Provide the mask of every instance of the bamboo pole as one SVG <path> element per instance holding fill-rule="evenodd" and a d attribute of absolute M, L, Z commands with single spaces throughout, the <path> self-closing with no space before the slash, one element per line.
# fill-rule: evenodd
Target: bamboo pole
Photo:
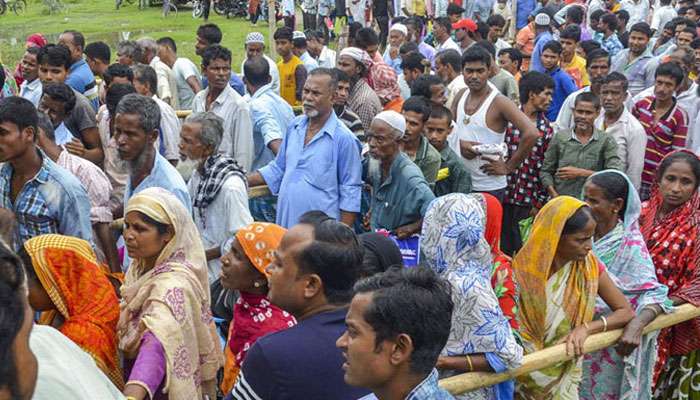
<path fill-rule="evenodd" d="M 504 381 L 512 379 L 517 376 L 522 375 L 575 358 L 566 354 L 565 344 L 559 344 L 524 356 L 522 367 L 501 373 L 491 373 L 481 372 L 467 373 L 441 380 L 439 385 L 453 394 L 459 394 L 483 387 L 488 387 Z M 700 316 L 700 309 L 690 304 L 684 304 L 676 308 L 674 313 L 661 315 L 644 328 L 644 334 L 666 328 Z M 591 353 L 615 344 L 622 334 L 623 329 L 595 334 L 587 338 L 584 344 L 584 353 Z"/>
<path fill-rule="evenodd" d="M 268 3 L 268 41 L 269 45 L 268 47 L 269 55 L 272 60 L 276 60 L 276 56 L 275 43 L 273 38 L 276 28 L 277 23 L 276 14 L 276 0 L 269 0 Z M 280 6 L 282 7 L 282 3 Z"/>

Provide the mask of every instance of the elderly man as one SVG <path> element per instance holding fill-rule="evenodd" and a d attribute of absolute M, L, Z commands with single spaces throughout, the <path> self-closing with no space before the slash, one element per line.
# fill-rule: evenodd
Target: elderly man
<path fill-rule="evenodd" d="M 280 90 L 280 77 L 278 68 L 276 62 L 265 54 L 265 39 L 262 33 L 258 32 L 251 32 L 246 36 L 244 48 L 246 53 L 246 59 L 242 61 L 240 70 L 242 75 L 241 78 L 245 81 L 245 72 L 244 65 L 247 60 L 257 57 L 263 57 L 269 65 L 269 74 L 271 77 L 271 88 L 275 93 L 279 94 Z"/>
<path fill-rule="evenodd" d="M 350 92 L 347 103 L 351 110 L 358 114 L 362 122 L 363 128 L 366 132 L 368 130 L 373 118 L 383 109 L 380 99 L 367 82 L 366 77 L 369 71 L 367 66 L 371 64 L 371 59 L 365 51 L 358 48 L 350 47 L 342 50 L 338 60 L 338 69 L 346 73 L 349 77 L 351 81 Z"/>
<path fill-rule="evenodd" d="M 86 62 L 83 58 L 83 50 L 85 46 L 85 37 L 79 32 L 70 30 L 64 32 L 59 36 L 58 43 L 64 45 L 69 49 L 71 56 L 71 65 L 69 70 L 69 74 L 65 82 L 75 90 L 87 97 L 93 107 L 94 111 L 97 111 L 99 104 L 97 87 L 94 75 Z"/>
<path fill-rule="evenodd" d="M 210 283 L 218 278 L 221 268 L 221 248 L 225 241 L 234 236 L 237 230 L 253 222 L 249 211 L 245 173 L 235 160 L 225 155 L 216 152 L 223 137 L 223 120 L 213 112 L 193 113 L 185 121 L 182 128 L 179 148 L 182 154 L 191 160 L 196 162 L 197 166 L 188 183 L 189 196 L 194 199 L 193 208 L 194 219 L 203 242 L 208 263 Z"/>
<path fill-rule="evenodd" d="M 393 111 L 383 111 L 375 117 L 366 136 L 369 146 L 369 158 L 363 162 L 363 180 L 372 187 L 370 206 L 369 224 L 372 230 L 383 229 L 393 232 L 400 240 L 420 231 L 423 217 L 430 203 L 435 197 L 421 171 L 399 148 L 406 129 L 406 119 L 400 114 Z"/>
<path fill-rule="evenodd" d="M 122 41 L 117 44 L 117 62 L 124 65 L 132 66 L 140 62 L 142 55 L 141 56 L 142 51 L 138 44 L 134 41 L 125 40 L 127 41 Z"/>
<path fill-rule="evenodd" d="M 304 87 L 304 115 L 298 117 L 291 122 L 276 158 L 260 170 L 249 175 L 249 186 L 268 185 L 273 194 L 279 195 L 276 223 L 284 227 L 290 227 L 297 223 L 302 214 L 311 210 L 320 210 L 335 218 L 352 225 L 360 209 L 361 175 L 360 143 L 353 133 L 338 119 L 333 111 L 333 97 L 338 84 L 331 70 L 323 68 L 318 68 L 309 75 Z"/>
<path fill-rule="evenodd" d="M 178 108 L 177 84 L 173 70 L 158 57 L 158 46 L 156 41 L 151 38 L 143 38 L 136 41 L 142 50 L 142 63 L 149 66 L 154 69 L 157 75 L 157 87 L 151 87 L 154 94 L 157 94 L 158 98 L 176 109 Z"/>

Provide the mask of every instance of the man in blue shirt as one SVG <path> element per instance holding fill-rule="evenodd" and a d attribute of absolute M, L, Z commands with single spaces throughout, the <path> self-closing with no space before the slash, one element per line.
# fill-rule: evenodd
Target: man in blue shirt
<path fill-rule="evenodd" d="M 346 361 L 343 367 L 345 374 L 345 382 L 351 385 L 370 389 L 373 393 L 360 400 L 371 400 L 392 398 L 410 400 L 450 400 L 455 398 L 438 385 L 438 375 L 435 367 L 439 355 L 446 343 L 450 332 L 453 303 L 450 296 L 449 284 L 428 268 L 390 270 L 383 274 L 370 277 L 357 283 L 346 319 L 347 330 L 337 341 L 337 346 L 342 349 Z"/>
<path fill-rule="evenodd" d="M 560 43 L 552 40 L 544 46 L 540 59 L 545 71 L 554 81 L 554 90 L 551 104 L 546 114 L 549 121 L 555 121 L 566 98 L 572 93 L 577 91 L 578 89 L 573 78 L 559 67 L 560 58 L 561 58 L 562 47 Z"/>
<path fill-rule="evenodd" d="M 602 49 L 606 50 L 612 57 L 616 56 L 624 48 L 617 35 L 617 31 L 618 23 L 617 16 L 611 13 L 605 13 L 600 19 L 600 21 L 596 28 L 596 32 L 603 34 L 597 36 L 597 40 L 601 45 Z"/>
<path fill-rule="evenodd" d="M 531 56 L 530 71 L 536 71 L 544 73 L 545 69 L 540 60 L 544 45 L 555 39 L 554 38 L 551 32 L 550 25 L 551 20 L 548 14 L 541 12 L 535 16 L 535 45 Z"/>
<path fill-rule="evenodd" d="M 69 30 L 63 33 L 59 36 L 58 43 L 69 48 L 71 55 L 71 65 L 69 70 L 69 74 L 65 82 L 74 89 L 87 97 L 96 113 L 99 107 L 98 90 L 94 76 L 88 64 L 83 58 L 83 50 L 85 46 L 85 39 L 81 32 Z"/>
<path fill-rule="evenodd" d="M 333 97 L 337 87 L 337 81 L 330 69 L 318 68 L 310 73 L 303 90 L 304 115 L 298 117 L 292 121 L 282 142 L 277 157 L 266 166 L 248 176 L 248 180 L 251 187 L 267 184 L 272 193 L 279 196 L 276 223 L 284 227 L 291 227 L 297 223 L 301 215 L 308 211 L 319 210 L 351 226 L 360 210 L 361 184 L 361 173 L 360 142 L 350 130 L 338 119 L 333 111 Z"/>
<path fill-rule="evenodd" d="M 37 148 L 35 144 L 38 133 L 36 109 L 30 101 L 19 97 L 10 97 L 0 100 L 0 163 L 5 163 L 0 170 L 0 208 L 11 210 L 17 218 L 16 244 L 20 245 L 30 238 L 45 234 L 53 233 L 77 237 L 92 243 L 92 228 L 90 220 L 90 204 L 86 191 L 77 179 L 67 171 L 59 167 Z"/>

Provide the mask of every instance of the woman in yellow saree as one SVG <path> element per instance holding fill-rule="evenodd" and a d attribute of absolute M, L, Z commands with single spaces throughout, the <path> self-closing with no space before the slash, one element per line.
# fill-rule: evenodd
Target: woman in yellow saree
<path fill-rule="evenodd" d="M 559 196 L 545 205 L 535 219 L 530 237 L 514 258 L 513 267 L 517 281 L 521 289 L 519 303 L 519 318 L 524 349 L 528 354 L 559 343 L 566 343 L 567 355 L 582 356 L 584 340 L 591 334 L 622 327 L 635 316 L 630 304 L 608 276 L 603 265 L 591 251 L 595 224 L 588 206 L 583 202 L 570 196 Z M 582 378 L 581 357 L 518 377 L 516 388 L 516 398 L 530 400 L 563 400 L 578 399 L 579 384 Z M 598 320 L 592 321 L 597 296 L 607 303 L 612 312 Z"/>

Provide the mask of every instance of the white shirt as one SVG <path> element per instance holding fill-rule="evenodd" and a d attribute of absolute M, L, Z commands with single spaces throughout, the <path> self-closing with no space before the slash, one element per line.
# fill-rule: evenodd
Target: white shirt
<path fill-rule="evenodd" d="M 172 69 L 175 77 L 177 89 L 179 109 L 184 110 L 192 109 L 192 103 L 195 93 L 187 82 L 187 79 L 193 76 L 201 83 L 201 76 L 194 63 L 190 60 L 186 58 L 178 58 L 173 65 Z"/>
<path fill-rule="evenodd" d="M 280 90 L 280 82 L 279 71 L 277 66 L 275 62 L 268 56 L 263 54 L 264 59 L 268 62 L 269 67 L 269 71 L 271 78 L 272 89 L 279 94 Z M 241 78 L 245 77 L 244 76 L 244 66 L 246 59 L 244 59 L 241 64 L 240 73 Z"/>
<path fill-rule="evenodd" d="M 587 23 L 590 32 L 593 32 L 593 30 L 591 26 L 590 27 L 591 14 L 595 11 L 599 9 L 606 10 L 606 8 L 602 0 L 591 0 L 588 4 L 585 23 Z"/>
<path fill-rule="evenodd" d="M 572 93 L 566 98 L 561 107 L 557 118 L 553 125 L 554 133 L 568 129 L 573 129 L 575 124 L 574 123 L 573 113 L 575 104 L 576 97 L 581 93 L 590 91 L 590 86 L 587 86 Z M 632 96 L 628 90 L 625 102 L 625 108 L 630 111 L 635 103 Z"/>
<path fill-rule="evenodd" d="M 197 112 L 212 111 L 224 120 L 224 134 L 220 145 L 218 151 L 228 155 L 235 159 L 246 171 L 250 170 L 253 160 L 254 148 L 252 122 L 250 109 L 248 104 L 243 97 L 236 92 L 228 84 L 213 103 L 211 103 L 209 111 L 206 108 L 206 100 L 210 87 L 199 92 L 195 97 L 192 103 L 192 108 L 193 112 Z"/>
<path fill-rule="evenodd" d="M 336 51 L 330 49 L 326 46 L 324 46 L 318 58 L 319 67 L 326 68 L 334 68 L 336 65 Z"/>
<path fill-rule="evenodd" d="M 457 50 L 461 55 L 461 49 L 459 45 L 450 37 L 448 37 L 448 39 L 444 42 L 442 44 L 438 44 L 438 46 L 434 49 L 436 50 L 436 54 L 443 50 L 452 49 Z"/>
<path fill-rule="evenodd" d="M 181 123 L 173 108 L 155 95 L 151 98 L 159 105 L 161 116 L 161 121 L 160 125 L 161 133 L 155 145 L 157 150 L 168 160 L 179 160 L 179 147 Z M 162 136 L 163 142 L 163 152 L 161 152 L 161 147 L 160 140 Z"/>
<path fill-rule="evenodd" d="M 197 208 L 193 209 L 194 221 L 199 231 L 205 250 L 222 246 L 228 239 L 233 237 L 237 230 L 254 222 L 249 210 L 247 190 L 245 182 L 237 176 L 231 176 L 226 180 L 215 198 L 206 209 L 203 221 Z M 197 189 L 202 178 L 199 172 L 195 169 L 188 183 L 188 191 L 193 200 L 197 195 Z M 219 277 L 221 269 L 221 263 L 219 259 L 208 261 L 209 277 L 210 283 Z M 226 249 L 221 249 L 223 254 Z"/>
<path fill-rule="evenodd" d="M 655 10 L 654 9 L 651 25 L 652 30 L 655 30 L 654 37 L 658 37 L 666 24 L 667 23 L 677 16 L 677 11 L 670 5 L 666 6 L 662 6 Z"/>
<path fill-rule="evenodd" d="M 622 10 L 626 10 L 630 15 L 630 19 L 626 26 L 628 31 L 635 23 L 642 22 L 647 22 L 647 18 L 649 13 L 650 7 L 649 0 L 640 0 L 637 2 L 634 0 L 622 0 L 620 4 Z"/>
<path fill-rule="evenodd" d="M 151 61 L 150 65 L 155 71 L 157 75 L 157 94 L 159 98 L 165 101 L 165 99 L 169 99 L 169 103 L 174 109 L 178 109 L 178 96 L 177 83 L 172 69 L 166 64 L 159 59 L 159 57 L 154 57 Z"/>
<path fill-rule="evenodd" d="M 644 165 L 644 159 L 646 148 L 647 136 L 644 128 L 638 120 L 625 108 L 622 114 L 617 121 L 605 129 L 605 118 L 604 111 L 601 111 L 601 115 L 595 120 L 595 127 L 600 130 L 613 137 L 617 144 L 617 152 L 623 164 L 622 169 L 630 179 L 637 190 L 641 185 L 641 177 Z"/>
<path fill-rule="evenodd" d="M 20 89 L 20 96 L 30 101 L 37 108 L 43 92 L 43 87 L 41 81 L 37 78 L 31 82 L 25 81 L 21 84 Z"/>
<path fill-rule="evenodd" d="M 494 45 L 496 50 L 496 54 L 498 57 L 498 55 L 502 49 L 510 48 L 512 47 L 509 43 L 500 38 L 499 37 Z"/>

